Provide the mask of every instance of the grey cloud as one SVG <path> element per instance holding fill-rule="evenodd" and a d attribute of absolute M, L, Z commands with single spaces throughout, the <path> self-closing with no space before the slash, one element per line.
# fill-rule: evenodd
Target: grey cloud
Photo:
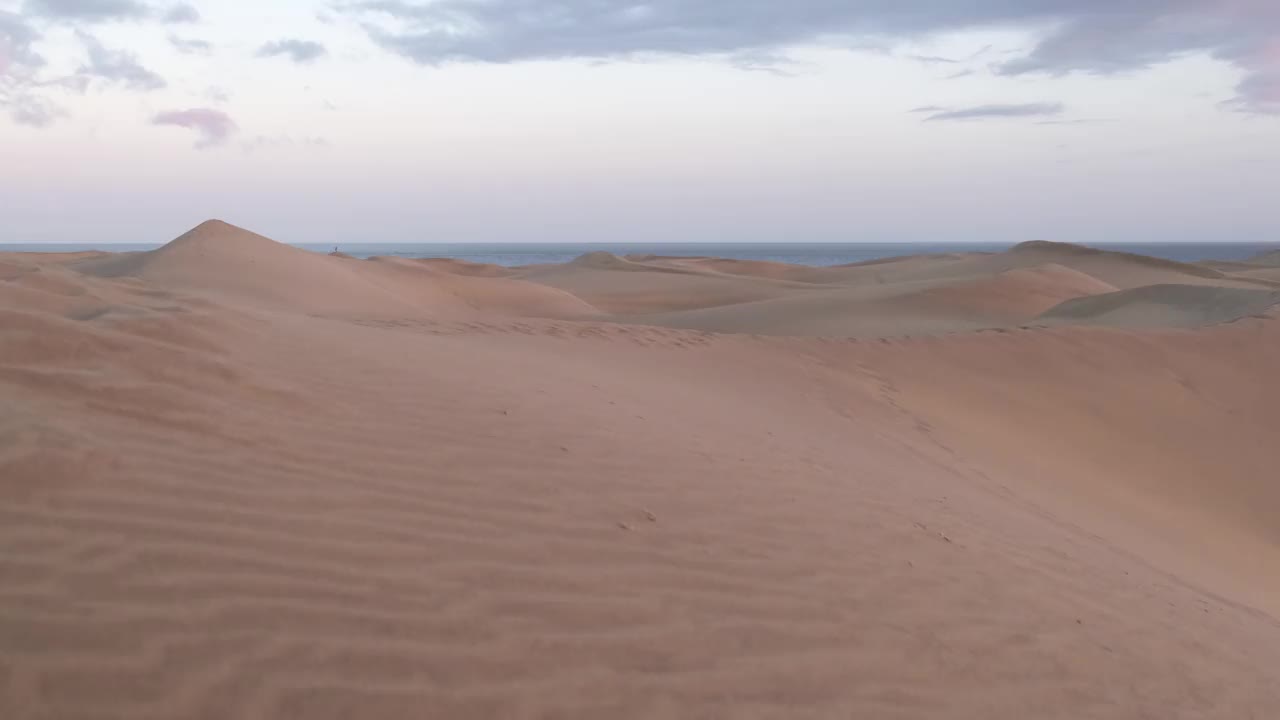
<path fill-rule="evenodd" d="M 171 45 L 180 52 L 186 54 L 193 54 L 208 55 L 212 53 L 213 47 L 211 43 L 203 40 L 192 38 L 182 38 L 171 34 L 168 38 Z"/>
<path fill-rule="evenodd" d="M 151 11 L 149 7 L 134 0 L 26 0 L 24 10 L 28 15 L 57 19 L 91 22 L 135 19 L 147 17 Z"/>
<path fill-rule="evenodd" d="M 52 84 L 41 80 L 38 76 L 46 61 L 32 48 L 40 35 L 18 15 L 0 9 L 0 113 L 18 124 L 36 127 L 45 127 L 64 114 L 60 107 L 40 94 L 41 89 Z"/>
<path fill-rule="evenodd" d="M 155 73 L 139 64 L 136 56 L 128 52 L 105 48 L 95 37 L 78 30 L 77 35 L 88 52 L 89 62 L 79 68 L 79 73 L 85 76 L 102 79 L 108 82 L 120 84 L 130 89 L 144 91 L 160 89 L 167 85 L 166 81 Z"/>
<path fill-rule="evenodd" d="M 8 106 L 10 118 L 17 124 L 40 128 L 49 126 L 60 117 L 64 117 L 66 113 L 62 108 L 42 97 L 31 95 L 23 95 Z M 4 101 L 0 99 L 0 106 L 4 105 Z"/>
<path fill-rule="evenodd" d="M 783 77 L 790 77 L 796 74 L 788 69 L 795 64 L 786 58 L 774 53 L 757 51 L 744 51 L 733 55 L 727 59 L 733 66 L 741 70 L 757 72 L 763 72 Z"/>
<path fill-rule="evenodd" d="M 45 61 L 33 49 L 33 45 L 39 38 L 38 33 L 25 22 L 21 16 L 0 10 L 0 78 L 18 72 L 24 67 L 31 68 L 43 65 Z"/>
<path fill-rule="evenodd" d="M 1237 109 L 1253 112 L 1280 115 L 1280 66 L 1265 72 L 1256 72 L 1245 78 L 1237 88 L 1237 97 L 1227 104 Z M 1280 56 L 1280 43 L 1277 43 L 1276 55 Z"/>
<path fill-rule="evenodd" d="M 910 113 L 934 113 L 946 111 L 948 109 L 943 107 L 934 105 L 924 106 L 914 108 L 908 111 Z"/>
<path fill-rule="evenodd" d="M 154 19 L 167 24 L 196 23 L 201 17 L 197 9 L 189 3 L 179 2 L 160 10 L 137 0 L 26 0 L 22 10 L 27 16 L 80 23 L 86 23 Z"/>
<path fill-rule="evenodd" d="M 952 109 L 940 109 L 926 117 L 925 121 L 948 121 L 1040 117 L 1052 117 L 1060 115 L 1066 110 L 1062 103 L 1030 103 L 1028 104 L 994 104 Z"/>
<path fill-rule="evenodd" d="M 209 148 L 224 144 L 237 129 L 236 123 L 225 113 L 219 110 L 208 108 L 194 108 L 185 110 L 161 112 L 153 117 L 152 124 L 160 126 L 174 126 L 193 130 L 198 133 L 197 148 Z"/>
<path fill-rule="evenodd" d="M 803 44 L 862 46 L 870 40 L 903 40 L 938 33 L 989 28 L 1033 30 L 1039 41 L 1029 50 L 995 67 L 1002 74 L 1089 72 L 1112 73 L 1142 68 L 1201 51 L 1235 64 L 1246 73 L 1237 101 L 1242 108 L 1264 109 L 1273 105 L 1274 74 L 1280 71 L 1280 4 L 1275 0 L 851 0 L 700 0 L 432 0 L 359 0 L 340 7 L 358 18 L 373 41 L 422 65 L 458 61 L 491 62 L 570 58 L 603 59 L 651 55 L 733 55 L 748 51 L 770 51 Z"/>
<path fill-rule="evenodd" d="M 316 60 L 326 55 L 328 50 L 322 45 L 315 42 L 296 39 L 286 39 L 264 44 L 257 52 L 257 56 L 264 57 L 287 56 L 295 62 L 300 63 L 308 63 Z"/>
<path fill-rule="evenodd" d="M 186 3 L 178 3 L 170 7 L 162 16 L 162 21 L 170 24 L 193 23 L 199 22 L 201 17 L 197 9 L 191 5 Z"/>
<path fill-rule="evenodd" d="M 955 59 L 938 56 L 915 55 L 913 54 L 906 56 L 910 59 L 926 64 L 957 64 L 961 61 Z"/>
<path fill-rule="evenodd" d="M 46 88 L 57 88 L 73 92 L 81 95 L 87 91 L 90 79 L 82 75 L 72 75 L 70 76 L 56 77 L 32 82 L 33 87 Z"/>

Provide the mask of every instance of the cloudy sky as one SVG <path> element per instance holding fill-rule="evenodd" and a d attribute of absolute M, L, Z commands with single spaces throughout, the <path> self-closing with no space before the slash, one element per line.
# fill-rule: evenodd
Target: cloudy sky
<path fill-rule="evenodd" d="M 220 217 L 289 242 L 425 241 L 1016 241 L 1039 238 L 1079 241 L 1280 241 L 1280 0 L 210 0 L 0 0 L 0 242 L 164 241 L 207 217 Z"/>

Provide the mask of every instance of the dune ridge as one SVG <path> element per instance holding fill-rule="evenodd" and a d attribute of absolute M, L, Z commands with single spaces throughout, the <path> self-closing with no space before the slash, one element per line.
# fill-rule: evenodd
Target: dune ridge
<path fill-rule="evenodd" d="M 1015 254 L 1026 254 L 1030 253 L 1069 256 L 1112 258 L 1150 267 L 1165 269 L 1198 277 L 1213 279 L 1225 279 L 1223 274 L 1210 268 L 1182 262 L 1132 253 L 1109 250 L 1104 250 L 1076 244 L 1050 241 L 1029 241 L 1017 245 L 1008 252 Z"/>
<path fill-rule="evenodd" d="M 513 270 L 510 275 L 453 263 L 313 256 L 221 223 L 204 224 L 162 251 L 125 256 L 0 256 L 0 695 L 0 717 L 9 718 L 680 718 L 1213 718 L 1272 717 L 1280 707 L 1280 592 L 1274 448 L 1280 447 L 1280 309 L 1261 304 L 1258 286 L 1084 252 L 1097 276 L 1060 251 L 914 259 L 834 270 L 816 284 L 785 268 L 655 258 Z M 1112 316 L 1138 301 L 1201 313 L 1194 329 L 1161 315 L 1121 329 Z M 663 326 L 657 308 L 742 326 L 740 334 Z M 1020 327 L 1044 305 L 1067 295 L 1063 325 Z M 865 337 L 804 337 L 809 330 L 883 327 Z M 1150 276 L 1204 282 L 1132 287 Z M 647 266 L 686 263 L 682 273 Z"/>
<path fill-rule="evenodd" d="M 158 287 L 211 294 L 218 299 L 256 306 L 305 311 L 318 314 L 400 316 L 427 313 L 454 314 L 489 309 L 549 316 L 591 315 L 598 312 L 585 302 L 555 289 L 512 280 L 496 284 L 483 277 L 439 270 L 438 266 L 394 258 L 353 259 L 348 256 L 321 255 L 294 248 L 216 219 L 203 223 L 157 250 L 89 260 L 75 266 L 82 272 L 102 278 L 131 277 Z"/>
<path fill-rule="evenodd" d="M 1077 298 L 1065 301 L 1042 315 L 1041 320 L 1139 327 L 1194 327 L 1233 321 L 1251 315 L 1260 315 L 1280 302 L 1280 292 L 1190 285 L 1162 284 Z"/>

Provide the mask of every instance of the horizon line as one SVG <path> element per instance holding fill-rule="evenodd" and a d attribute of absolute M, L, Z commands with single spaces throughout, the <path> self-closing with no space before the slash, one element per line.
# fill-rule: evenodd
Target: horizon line
<path fill-rule="evenodd" d="M 639 241 L 406 241 L 294 242 L 276 241 L 290 246 L 342 246 L 379 245 L 383 246 L 442 245 L 526 245 L 530 246 L 565 245 L 810 245 L 1016 245 L 1028 242 L 1050 242 L 1091 246 L 1124 245 L 1280 245 L 1280 240 L 1269 241 L 1159 240 L 1140 240 L 1089 242 L 1029 240 L 1011 241 L 977 241 L 955 240 L 921 241 L 895 240 L 871 241 L 744 241 L 723 240 L 678 241 Z M 171 241 L 108 241 L 94 242 L 51 240 L 52 241 L 0 242 L 0 246 L 65 245 L 164 245 Z"/>

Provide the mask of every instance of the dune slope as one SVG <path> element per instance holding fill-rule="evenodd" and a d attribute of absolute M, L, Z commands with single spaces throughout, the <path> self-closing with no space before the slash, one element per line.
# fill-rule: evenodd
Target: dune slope
<path fill-rule="evenodd" d="M 1261 254 L 1248 260 L 1252 264 L 1273 267 L 1280 266 L 1280 250 L 1276 250 Z"/>
<path fill-rule="evenodd" d="M 288 246 L 221 221 L 211 219 L 156 251 L 90 259 L 75 265 L 81 272 L 103 278 L 130 277 L 160 288 L 203 294 L 226 303 L 329 315 L 396 317 L 430 314 L 455 314 L 481 310 L 527 315 L 564 317 L 596 314 L 589 304 L 558 290 L 517 280 L 476 276 L 415 261 L 381 258 L 365 261 L 341 255 L 324 256 Z"/>
<path fill-rule="evenodd" d="M 441 279 L 474 280 L 409 261 L 330 259 L 286 263 L 293 284 L 361 277 L 342 290 L 372 287 L 358 312 L 339 312 L 315 296 L 259 286 L 253 272 L 275 277 L 277 248 L 246 237 L 244 244 L 196 253 L 181 246 L 151 255 L 86 260 L 82 274 L 56 259 L 0 258 L 0 506 L 0 717 L 7 718 L 765 718 L 1271 718 L 1280 708 L 1280 586 L 1269 571 L 1280 561 L 1273 448 L 1280 446 L 1280 320 L 1272 313 L 1198 330 L 1044 328 L 889 341 L 736 336 L 585 320 L 532 319 L 472 306 Z M 403 288 L 424 284 L 459 301 L 436 311 Z M 1052 267 L 1040 274 L 1080 292 L 1105 288 Z M 625 271 L 661 284 L 685 274 Z"/>
<path fill-rule="evenodd" d="M 1154 285 L 1134 289 L 1073 299 L 1056 306 L 1044 314 L 1040 319 L 1049 322 L 1083 323 L 1129 327 L 1192 327 L 1232 321 L 1246 316 L 1262 314 L 1280 301 L 1280 292 L 1272 291 L 1186 285 Z"/>

